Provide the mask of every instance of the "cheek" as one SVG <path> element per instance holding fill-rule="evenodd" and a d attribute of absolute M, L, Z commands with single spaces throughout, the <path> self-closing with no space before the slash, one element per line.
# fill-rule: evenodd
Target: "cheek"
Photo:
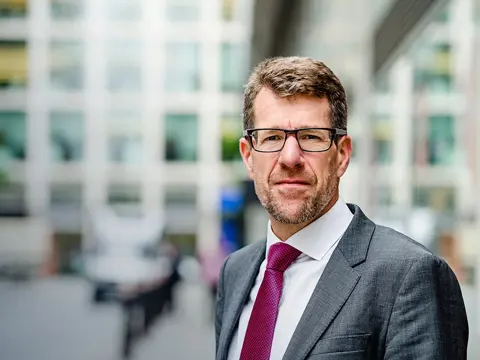
<path fill-rule="evenodd" d="M 313 161 L 308 162 L 308 167 L 307 171 L 309 172 L 316 178 L 317 186 L 323 186 L 325 182 L 329 181 L 332 175 L 336 173 L 336 161 L 334 157 L 330 156 L 331 157 L 327 157 L 319 159 L 318 158 Z"/>
<path fill-rule="evenodd" d="M 257 157 L 254 161 L 252 165 L 252 170 L 255 178 L 261 181 L 268 182 L 269 179 L 273 171 L 274 171 L 276 162 L 275 159 L 268 156 L 264 156 L 260 157 Z M 267 155 L 266 153 L 261 155 Z"/>

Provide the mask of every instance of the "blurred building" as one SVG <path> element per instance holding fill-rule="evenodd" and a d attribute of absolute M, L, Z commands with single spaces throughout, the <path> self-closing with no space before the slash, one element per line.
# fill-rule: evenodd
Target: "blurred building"
<path fill-rule="evenodd" d="M 419 211 L 428 212 L 434 237 L 453 232 L 458 233 L 461 227 L 469 227 L 479 219 L 479 195 L 474 195 L 479 179 L 478 165 L 480 146 L 476 145 L 480 136 L 475 103 L 478 67 L 475 63 L 475 30 L 478 26 L 475 9 L 477 1 L 471 0 L 431 1 L 326 1 L 304 0 L 295 2 L 256 0 L 251 63 L 266 57 L 278 55 L 306 55 L 325 61 L 341 78 L 348 92 L 350 109 L 349 130 L 354 140 L 353 160 L 342 185 L 342 194 L 347 200 L 360 203 L 369 215 L 385 222 L 401 224 L 402 230 L 413 234 L 420 226 L 409 229 L 412 215 L 416 217 Z M 264 23 L 264 13 L 275 14 L 268 22 Z M 464 253 L 473 260 L 470 247 Z M 418 239 L 427 242 L 433 239 Z"/>
<path fill-rule="evenodd" d="M 126 216 L 155 211 L 165 224 L 168 235 L 188 251 L 215 246 L 220 238 L 221 191 L 245 176 L 239 164 L 238 142 L 242 129 L 240 115 L 243 83 L 247 77 L 251 28 L 251 2 L 243 0 L 0 0 L 0 210 L 3 215 L 28 215 L 46 217 L 52 225 L 57 239 L 67 247 L 77 249 L 87 246 L 89 217 L 96 209 L 109 205 Z"/>
<path fill-rule="evenodd" d="M 424 244 L 447 261 L 456 273 L 462 285 L 472 334 L 469 357 L 478 358 L 478 341 L 480 320 L 478 308 L 480 296 L 480 247 L 477 239 L 480 232 L 480 104 L 480 0 L 334 0 L 300 0 L 292 1 L 255 0 L 251 57 L 252 65 L 265 57 L 296 55 L 310 56 L 322 60 L 338 74 L 345 86 L 349 100 L 349 129 L 354 145 L 353 159 L 341 186 L 341 194 L 348 202 L 356 202 L 376 221 L 406 233 Z M 253 218 L 260 208 L 252 199 L 247 207 Z M 267 13 L 273 16 L 265 21 Z"/>
<path fill-rule="evenodd" d="M 376 221 L 393 227 L 412 236 L 446 259 L 458 276 L 464 290 L 473 341 L 479 334 L 478 300 L 480 296 L 480 248 L 477 241 L 480 225 L 480 112 L 478 105 L 480 92 L 480 0 L 390 0 L 386 1 L 314 0 L 282 1 L 256 0 L 253 25 L 252 64 L 266 57 L 281 55 L 304 55 L 322 60 L 338 74 L 345 86 L 349 100 L 349 133 L 353 136 L 354 148 L 353 159 L 342 184 L 341 193 L 348 202 L 357 202 Z M 478 354 L 476 343 L 472 341 L 471 354 Z M 264 13 L 274 14 L 268 21 L 264 21 Z"/>
<path fill-rule="evenodd" d="M 89 217 L 106 204 L 125 214 L 158 213 L 170 237 L 187 250 L 215 247 L 224 232 L 232 235 L 240 231 L 234 223 L 240 206 L 234 185 L 245 181 L 245 172 L 239 160 L 238 139 L 241 135 L 241 93 L 249 68 L 265 57 L 277 55 L 305 55 L 324 60 L 341 78 L 347 89 L 350 105 L 349 131 L 354 139 L 353 161 L 342 184 L 342 195 L 349 201 L 358 203 L 374 218 L 396 224 L 408 233 L 412 214 L 422 216 L 432 229 L 423 231 L 423 235 L 437 238 L 448 233 L 470 234 L 477 227 L 480 200 L 475 190 L 480 183 L 479 128 L 476 108 L 478 89 L 477 0 L 396 1 L 302 0 L 209 0 L 0 0 L 0 212 L 5 215 L 28 214 L 47 218 L 66 249 L 87 246 Z M 253 241 L 263 237 L 267 214 L 256 205 L 247 207 L 243 240 Z M 471 236 L 463 235 L 462 251 L 472 264 L 476 248 Z M 246 200 L 255 199 L 248 183 Z M 220 210 L 227 212 L 225 221 Z"/>

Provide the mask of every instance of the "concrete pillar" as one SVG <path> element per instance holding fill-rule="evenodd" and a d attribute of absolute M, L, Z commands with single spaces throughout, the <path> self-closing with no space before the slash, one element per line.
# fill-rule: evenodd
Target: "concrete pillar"
<path fill-rule="evenodd" d="M 359 124 L 354 128 L 358 131 L 354 134 L 352 134 L 353 138 L 354 151 L 358 154 L 357 161 L 359 172 L 358 170 L 357 194 L 358 204 L 368 216 L 373 208 L 370 200 L 372 199 L 371 195 L 373 179 L 371 175 L 373 166 L 372 162 L 373 156 L 372 117 L 371 118 L 374 90 L 371 84 L 371 50 L 372 44 L 370 38 L 366 38 L 364 41 L 366 51 L 363 56 L 359 56 L 358 61 L 361 65 L 357 66 L 363 70 L 358 72 L 358 76 L 356 76 L 353 84 L 353 94 L 355 94 L 355 119 Z"/>
<path fill-rule="evenodd" d="M 220 66 L 221 25 L 220 0 L 214 0 L 202 3 L 202 32 L 201 63 L 201 83 L 203 88 L 199 120 L 199 170 L 197 202 L 198 219 L 197 246 L 198 251 L 207 251 L 215 248 L 220 240 L 220 188 L 221 144 L 220 139 L 221 113 Z"/>
<path fill-rule="evenodd" d="M 142 180 L 142 203 L 145 213 L 153 212 L 158 213 L 160 218 L 163 218 L 165 213 L 163 176 L 165 160 L 164 149 L 165 138 L 163 122 L 165 102 L 164 104 L 165 94 L 163 77 L 165 65 L 165 58 L 164 54 L 166 26 L 165 13 L 165 0 L 144 2 L 144 18 L 142 22 L 143 51 L 142 64 L 143 71 L 142 86 L 143 114 L 142 118 L 144 149 L 144 166 Z M 158 21 L 158 15 L 163 16 L 162 20 Z"/>
<path fill-rule="evenodd" d="M 49 41 L 47 37 L 49 2 L 45 0 L 37 0 L 29 3 L 28 55 L 29 72 L 28 77 L 29 83 L 27 93 L 26 150 L 27 154 L 26 161 L 26 205 L 30 214 L 35 216 L 44 215 L 48 212 L 50 196 L 49 175 L 50 151 L 49 132 L 48 96 L 49 80 L 48 73 L 50 68 L 48 62 Z"/>
<path fill-rule="evenodd" d="M 84 161 L 84 204 L 87 211 L 83 219 L 85 232 L 86 230 L 86 223 L 90 220 L 92 212 L 97 210 L 104 205 L 106 200 L 107 171 L 107 160 L 105 108 L 105 45 L 104 18 L 102 2 L 95 0 L 87 0 L 85 6 L 85 80 L 84 84 L 85 104 L 84 124 L 85 128 Z"/>
<path fill-rule="evenodd" d="M 471 159 L 472 152 L 470 149 L 477 141 L 472 136 L 471 129 L 475 127 L 475 121 L 472 106 L 476 100 L 473 93 L 472 74 L 473 59 L 475 50 L 474 45 L 473 0 L 454 0 L 450 5 L 451 20 L 450 25 L 450 33 L 457 34 L 451 38 L 452 44 L 452 48 L 453 66 L 452 71 L 454 75 L 454 91 L 462 96 L 462 105 L 461 112 L 456 116 L 455 129 L 455 137 L 457 152 L 456 164 L 458 167 L 458 180 L 456 184 L 456 200 L 458 213 L 461 217 L 470 213 L 471 214 L 475 206 L 475 200 L 471 195 L 472 189 L 474 189 L 474 174 Z"/>
<path fill-rule="evenodd" d="M 412 162 L 414 142 L 412 118 L 413 80 L 413 67 L 410 59 L 406 56 L 402 56 L 396 61 L 391 70 L 392 98 L 392 110 L 394 125 L 394 134 L 392 142 L 393 152 L 392 170 L 393 188 L 393 198 L 395 206 L 399 209 L 402 214 L 408 212 L 412 206 L 412 174 L 413 166 Z"/>

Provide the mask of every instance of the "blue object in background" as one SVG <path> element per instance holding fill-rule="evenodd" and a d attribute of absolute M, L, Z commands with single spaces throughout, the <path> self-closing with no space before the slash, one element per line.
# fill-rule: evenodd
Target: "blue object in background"
<path fill-rule="evenodd" d="M 232 188 L 222 190 L 221 199 L 221 210 L 222 214 L 237 214 L 242 210 L 244 201 L 244 196 L 242 191 L 238 189 Z"/>
<path fill-rule="evenodd" d="M 239 239 L 240 239 L 239 235 L 238 222 L 232 219 L 222 219 L 222 228 L 221 245 L 224 250 L 228 253 L 230 253 L 239 249 L 240 245 Z"/>
<path fill-rule="evenodd" d="M 221 231 L 222 235 L 220 241 L 221 246 L 229 253 L 234 251 L 240 248 L 240 237 L 241 231 L 240 227 L 244 201 L 244 196 L 242 191 L 234 188 L 231 188 L 222 190 L 221 201 L 221 208 L 222 220 Z"/>

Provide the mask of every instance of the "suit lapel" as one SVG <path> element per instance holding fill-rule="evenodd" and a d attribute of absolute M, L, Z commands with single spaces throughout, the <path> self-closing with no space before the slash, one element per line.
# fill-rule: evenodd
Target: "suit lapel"
<path fill-rule="evenodd" d="M 360 277 L 349 265 L 338 248 L 334 252 L 322 275 L 318 283 L 295 331 L 284 355 L 283 360 L 299 360 L 304 359 L 342 307 L 352 292 Z"/>
<path fill-rule="evenodd" d="M 266 245 L 266 241 L 262 241 L 256 246 L 252 247 L 252 253 L 246 255 L 246 259 L 250 258 L 252 261 L 247 261 L 240 265 L 239 271 L 231 275 L 237 277 L 230 283 L 235 287 L 233 290 L 234 294 L 231 301 L 224 310 L 225 317 L 222 326 L 225 330 L 221 333 L 218 352 L 219 356 L 219 360 L 226 360 L 228 355 L 228 351 L 241 314 L 254 284 L 261 264 L 265 257 Z"/>
<path fill-rule="evenodd" d="M 337 315 L 353 291 L 361 276 L 352 268 L 365 260 L 370 242 L 375 226 L 361 211 L 358 207 L 349 204 L 350 209 L 354 215 L 352 221 L 334 252 L 317 284 L 284 355 L 283 360 L 303 360 L 323 334 L 329 325 Z"/>

